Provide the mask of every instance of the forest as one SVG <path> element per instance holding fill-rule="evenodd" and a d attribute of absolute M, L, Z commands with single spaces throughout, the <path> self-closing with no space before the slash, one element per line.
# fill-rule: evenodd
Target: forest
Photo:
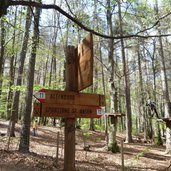
<path fill-rule="evenodd" d="M 78 0 L 0 0 L 0 6 L 0 160 L 0 169 L 7 171 L 33 170 L 85 171 L 102 170 L 110 171 L 119 170 L 171 170 L 171 103 L 170 99 L 171 91 L 171 37 L 171 0 Z M 73 98 L 78 98 L 79 105 L 88 106 L 84 111 L 80 106 L 76 106 L 82 114 L 86 113 L 87 117 L 59 115 L 65 110 L 56 110 L 57 115 L 52 114 L 54 105 L 49 101 L 49 110 L 43 110 L 42 104 L 36 96 L 36 92 L 43 91 L 61 93 L 62 95 L 51 94 L 52 99 L 63 98 L 64 103 L 59 105 L 63 107 L 71 105 Z M 77 58 L 80 44 L 82 45 L 90 35 L 92 63 L 87 62 L 83 70 L 87 71 L 91 68 L 91 72 L 85 78 L 77 78 L 78 63 Z M 91 84 L 81 89 L 77 83 L 78 79 L 91 80 Z M 35 114 L 36 104 L 39 104 L 39 112 L 50 113 L 44 116 Z M 93 115 L 95 110 L 100 111 L 100 117 Z M 65 91 L 72 91 L 71 94 L 64 95 Z M 96 97 L 99 105 L 97 109 Z M 93 114 L 88 115 L 92 111 L 88 108 L 93 110 Z M 64 102 L 67 97 L 68 104 Z M 92 103 L 93 107 L 88 104 Z"/>

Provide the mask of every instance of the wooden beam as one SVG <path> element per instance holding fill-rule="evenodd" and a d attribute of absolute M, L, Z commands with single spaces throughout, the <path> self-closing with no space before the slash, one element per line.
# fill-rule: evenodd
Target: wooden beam
<path fill-rule="evenodd" d="M 65 118 L 65 136 L 64 155 L 64 171 L 75 171 L 75 123 L 76 119 L 74 118 Z M 78 86 L 77 67 L 77 57 L 76 53 L 75 48 L 74 46 L 68 46 L 66 49 L 66 90 L 69 91 L 78 91 Z"/>
<path fill-rule="evenodd" d="M 121 117 L 126 115 L 123 113 L 117 112 L 113 112 L 115 113 L 106 113 L 104 114 L 108 116 Z"/>

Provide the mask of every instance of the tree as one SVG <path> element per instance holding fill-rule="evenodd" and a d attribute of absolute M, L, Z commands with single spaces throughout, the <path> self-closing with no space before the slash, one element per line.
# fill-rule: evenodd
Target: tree
<path fill-rule="evenodd" d="M 8 84 L 9 90 L 7 96 L 7 105 L 6 103 L 7 109 L 6 108 L 7 115 L 8 120 L 10 117 L 12 105 L 13 92 L 12 87 L 14 84 L 14 77 L 15 73 L 14 66 L 14 61 L 16 53 L 15 49 L 16 47 L 16 30 L 15 28 L 17 24 L 17 14 L 18 10 L 17 6 L 15 10 L 14 25 L 13 31 L 12 44 L 11 50 L 10 63 L 9 78 L 9 86 Z"/>
<path fill-rule="evenodd" d="M 32 39 L 32 49 L 31 56 L 29 60 L 29 67 L 27 81 L 27 87 L 25 100 L 25 104 L 23 120 L 21 132 L 21 135 L 19 147 L 19 151 L 23 153 L 27 153 L 29 152 L 29 148 L 30 130 L 31 113 L 32 105 L 33 85 L 34 83 L 34 73 L 35 69 L 36 55 L 37 50 L 39 41 L 39 29 L 40 11 L 41 11 L 40 8 L 36 8 L 35 14 L 34 17 L 34 31 Z"/>
<path fill-rule="evenodd" d="M 2 92 L 2 88 L 3 76 L 3 71 L 4 59 L 5 45 L 5 29 L 4 22 L 4 18 L 1 18 L 1 44 L 0 59 L 0 96 Z"/>
<path fill-rule="evenodd" d="M 159 51 L 161 58 L 161 75 L 162 83 L 163 93 L 165 109 L 165 117 L 167 118 L 171 117 L 171 110 L 170 103 L 171 105 L 170 101 L 168 85 L 166 70 L 165 58 L 163 46 L 163 42 L 161 37 L 159 37 L 159 39 L 160 51 Z M 166 153 L 170 153 L 171 155 L 171 132 L 170 127 L 167 126 L 167 123 L 166 125 Z M 157 15 L 159 14 L 158 7 L 158 0 L 155 0 L 156 4 L 155 8 L 156 14 Z M 159 27 L 158 29 L 158 33 L 160 36 L 162 32 L 161 31 Z M 161 26 L 160 23 L 159 25 Z"/>
<path fill-rule="evenodd" d="M 16 87 L 20 87 L 22 82 L 22 78 L 24 65 L 28 45 L 29 35 L 31 23 L 31 11 L 29 6 L 27 9 L 26 21 L 25 26 L 25 31 L 22 45 L 22 49 L 21 49 L 19 62 L 18 75 L 16 83 Z M 19 102 L 20 92 L 20 88 L 15 92 L 14 97 L 13 104 L 11 114 L 10 120 L 8 128 L 8 133 L 6 133 L 10 136 L 15 136 L 15 123 L 17 122 L 18 116 Z"/>
<path fill-rule="evenodd" d="M 157 67 L 158 62 L 157 64 L 156 49 L 157 51 L 156 46 L 156 41 L 155 39 L 151 41 L 154 43 L 152 43 L 153 45 L 153 50 L 152 54 L 149 52 L 151 60 L 152 66 L 153 83 L 153 87 L 152 98 L 156 104 L 157 102 L 157 93 L 156 95 L 157 89 L 157 82 L 156 84 L 157 80 L 156 78 L 157 76 L 157 69 L 158 65 Z M 161 136 L 160 123 L 156 120 L 155 119 L 153 126 L 154 124 L 154 137 L 152 134 L 154 142 L 154 143 L 158 145 L 162 145 L 163 144 Z M 153 133 L 152 130 L 151 132 Z M 157 110 L 158 112 L 158 109 Z"/>
<path fill-rule="evenodd" d="M 114 79 L 115 72 L 114 63 L 114 53 L 113 55 L 114 49 L 114 41 L 115 40 L 111 39 L 109 40 L 108 41 L 108 59 L 110 70 L 109 82 L 110 100 L 110 112 L 112 113 L 116 112 L 115 104 L 114 103 L 115 101 L 114 96 L 116 89 L 115 90 Z M 117 122 L 116 117 L 112 116 L 110 117 L 111 121 L 111 122 L 109 130 L 109 136 L 108 149 L 113 152 L 118 152 L 118 147 L 116 139 L 116 126 Z M 114 32 L 113 31 L 112 17 L 111 2 L 110 0 L 107 0 L 106 4 L 107 12 L 107 20 L 108 34 L 111 36 L 113 36 Z"/>
<path fill-rule="evenodd" d="M 126 142 L 130 143 L 131 141 L 132 143 L 132 126 L 131 107 L 130 90 L 129 75 L 128 68 L 125 55 L 124 46 L 124 42 L 122 38 L 121 37 L 121 51 L 122 55 L 123 67 L 125 83 L 125 87 L 126 109 Z M 118 0 L 118 6 L 119 20 L 120 36 L 122 37 L 123 35 L 123 23 L 121 13 L 121 5 L 120 0 Z"/>

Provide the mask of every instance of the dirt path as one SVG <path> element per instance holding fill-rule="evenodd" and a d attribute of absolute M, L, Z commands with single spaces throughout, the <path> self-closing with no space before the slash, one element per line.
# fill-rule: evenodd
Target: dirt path
<path fill-rule="evenodd" d="M 39 126 L 38 131 L 38 135 L 34 138 L 31 134 L 30 149 L 30 154 L 22 154 L 17 151 L 19 143 L 19 124 L 18 127 L 18 133 L 16 134 L 16 138 L 11 138 L 10 151 L 6 151 L 7 147 L 7 137 L 0 136 L 0 171 L 63 171 L 64 146 L 64 142 L 63 129 L 58 128 L 54 127 L 47 127 Z M 96 132 L 84 131 L 85 138 L 83 138 L 83 132 L 80 130 L 76 130 L 76 152 L 75 163 L 77 171 L 116 171 L 121 170 L 121 154 L 119 153 L 114 154 L 106 150 L 106 145 L 105 136 L 103 132 Z M 165 146 L 155 146 L 151 144 L 137 143 L 133 143 L 131 144 L 124 144 L 124 156 L 125 170 L 142 171 L 162 171 L 171 170 L 170 164 L 171 156 L 165 154 Z M 55 159 L 56 155 L 57 132 L 60 132 L 59 151 L 59 161 L 57 166 Z M 5 132 L 7 127 L 7 122 L 0 122 L 0 132 Z M 84 142 L 86 145 L 90 145 L 90 151 L 84 151 Z M 120 147 L 120 141 L 123 136 L 122 134 L 118 134 L 117 139 Z"/>

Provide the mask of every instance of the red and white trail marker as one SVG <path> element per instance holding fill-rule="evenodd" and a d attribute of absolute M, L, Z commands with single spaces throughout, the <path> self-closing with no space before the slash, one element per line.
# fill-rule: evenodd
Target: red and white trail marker
<path fill-rule="evenodd" d="M 47 91 L 44 89 L 42 89 L 37 92 L 33 94 L 33 95 L 36 99 L 42 103 L 45 102 L 46 94 L 45 92 Z"/>

